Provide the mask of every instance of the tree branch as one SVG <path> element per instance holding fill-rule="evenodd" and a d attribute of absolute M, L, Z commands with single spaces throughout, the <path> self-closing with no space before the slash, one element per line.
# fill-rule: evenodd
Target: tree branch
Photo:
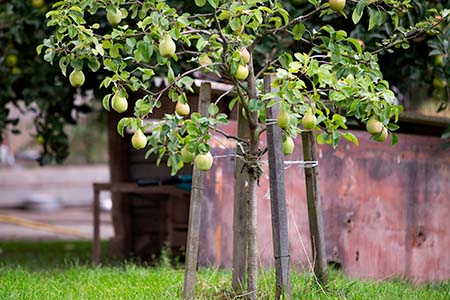
<path fill-rule="evenodd" d="M 249 143 L 249 141 L 242 138 L 236 136 L 230 135 L 220 129 L 216 128 L 212 127 L 214 126 L 209 126 L 210 129 L 214 130 L 214 131 L 219 133 L 224 136 L 224 137 L 228 139 L 232 139 L 245 144 L 248 145 Z"/>
<path fill-rule="evenodd" d="M 276 33 L 276 32 L 285 30 L 290 27 L 307 19 L 312 17 L 313 16 L 317 13 L 326 8 L 322 7 L 319 7 L 314 10 L 306 14 L 293 19 L 287 24 L 278 28 L 275 28 L 267 31 L 267 33 L 272 34 Z"/>

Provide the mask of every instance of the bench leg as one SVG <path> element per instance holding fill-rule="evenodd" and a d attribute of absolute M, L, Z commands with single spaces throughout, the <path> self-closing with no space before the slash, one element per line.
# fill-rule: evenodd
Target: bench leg
<path fill-rule="evenodd" d="M 101 249 L 100 244 L 100 204 L 99 193 L 101 192 L 94 187 L 94 191 L 93 212 L 93 235 L 92 256 L 92 260 L 93 264 L 99 264 L 100 262 Z"/>

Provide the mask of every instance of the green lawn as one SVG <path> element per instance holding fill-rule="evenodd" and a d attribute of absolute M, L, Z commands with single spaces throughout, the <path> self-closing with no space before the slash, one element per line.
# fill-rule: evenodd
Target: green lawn
<path fill-rule="evenodd" d="M 134 299 L 138 300 L 151 299 L 180 299 L 183 281 L 183 270 L 166 266 L 152 268 L 132 263 L 121 263 L 110 261 L 101 267 L 89 266 L 90 243 L 86 242 L 0 242 L 0 299 L 37 299 L 41 300 L 48 299 Z M 349 299 L 423 300 L 427 299 L 450 300 L 450 282 L 434 285 L 427 285 L 417 289 L 403 281 L 391 281 L 380 283 L 365 281 L 348 280 L 339 271 L 330 271 L 330 284 L 326 289 L 318 288 L 309 274 L 294 273 L 292 282 L 295 299 L 316 300 L 340 300 Z M 199 272 L 196 299 L 233 299 L 230 286 L 230 272 L 222 270 L 203 269 Z M 262 272 L 260 279 L 260 299 L 273 299 L 273 291 L 274 271 Z"/>

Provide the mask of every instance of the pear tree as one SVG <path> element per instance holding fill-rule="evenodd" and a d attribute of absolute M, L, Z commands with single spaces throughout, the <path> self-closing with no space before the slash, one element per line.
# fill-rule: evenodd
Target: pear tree
<path fill-rule="evenodd" d="M 248 224 L 247 291 L 248 299 L 257 299 L 256 194 L 257 183 L 262 173 L 261 162 L 266 149 L 260 149 L 259 139 L 269 124 L 276 122 L 283 132 L 283 150 L 285 154 L 293 153 L 294 139 L 303 131 L 315 130 L 318 143 L 336 147 L 342 138 L 358 145 L 358 139 L 347 130 L 349 122 L 367 123 L 368 137 L 375 141 L 385 141 L 389 136 L 392 144 L 397 142 L 396 123 L 403 108 L 397 104 L 396 96 L 379 67 L 379 55 L 400 48 L 408 48 L 411 41 L 419 36 L 437 32 L 448 24 L 449 11 L 444 9 L 432 9 L 420 20 L 401 18 L 414 7 L 411 1 L 393 0 L 380 1 L 310 0 L 295 14 L 289 14 L 285 7 L 287 1 L 267 0 L 226 1 L 222 0 L 195 0 L 195 9 L 180 12 L 163 0 L 111 1 L 77 0 L 62 0 L 54 4 L 52 10 L 47 13 L 48 25 L 56 29 L 36 50 L 50 63 L 55 63 L 64 75 L 71 74 L 69 81 L 74 85 L 83 85 L 83 72 L 102 72 L 106 74 L 98 85 L 106 91 L 103 101 L 104 108 L 122 113 L 132 104 L 133 116 L 123 117 L 116 126 L 122 136 L 127 129 L 133 132 L 132 144 L 136 149 L 148 148 L 146 156 L 156 155 L 160 163 L 164 158 L 174 174 L 185 165 L 195 163 L 200 170 L 208 171 L 216 159 L 211 155 L 209 142 L 213 131 L 235 140 L 243 152 L 244 170 L 248 175 Z M 207 117 L 190 111 L 187 99 L 193 92 L 194 78 L 197 72 L 208 72 L 234 86 L 210 104 Z M 232 94 L 236 96 L 228 104 L 231 111 L 235 106 L 242 107 L 249 133 L 248 137 L 232 136 L 220 130 L 219 126 L 228 122 L 228 116 L 219 110 L 217 102 Z M 359 38 L 350 35 L 351 27 L 362 26 L 375 31 L 388 22 L 392 32 L 373 42 L 374 51 L 367 51 Z M 152 125 L 143 121 L 159 109 L 165 96 L 174 103 L 174 110 Z M 267 71 L 275 74 L 272 84 L 274 92 L 265 92 L 262 77 Z M 280 114 L 274 119 L 266 119 L 266 109 L 278 103 L 280 98 Z M 158 88 L 153 85 L 153 78 L 162 72 L 167 79 L 167 85 Z M 106 27 L 92 16 L 103 16 L 110 23 Z M 146 130 L 151 126 L 151 134 Z"/>

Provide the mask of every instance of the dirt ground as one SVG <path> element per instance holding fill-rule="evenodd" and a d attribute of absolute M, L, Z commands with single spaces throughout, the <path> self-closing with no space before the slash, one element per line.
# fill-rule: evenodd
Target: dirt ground
<path fill-rule="evenodd" d="M 92 238 L 92 201 L 93 195 L 92 182 L 109 182 L 109 170 L 107 165 L 92 165 L 90 166 L 50 166 L 43 168 L 38 167 L 32 168 L 15 167 L 9 168 L 0 168 L 0 240 L 36 239 L 45 240 L 57 239 L 62 240 L 88 240 Z M 52 211 L 25 210 L 21 208 L 27 200 L 34 198 L 47 200 L 56 199 L 62 208 Z M 107 239 L 113 235 L 110 213 L 105 211 L 101 213 L 101 239 Z"/>

